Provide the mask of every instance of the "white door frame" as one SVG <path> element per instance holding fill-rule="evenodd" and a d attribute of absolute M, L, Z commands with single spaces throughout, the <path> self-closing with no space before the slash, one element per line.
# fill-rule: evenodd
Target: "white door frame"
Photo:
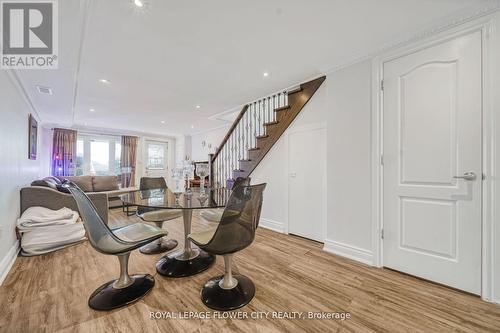
<path fill-rule="evenodd" d="M 283 227 L 283 231 L 285 234 L 289 234 L 290 199 L 289 184 L 289 158 L 290 138 L 290 134 L 301 132 L 305 132 L 314 130 L 323 129 L 327 132 L 327 122 L 319 122 L 315 123 L 307 124 L 288 129 L 285 133 L 285 141 L 284 139 L 286 155 L 285 166 L 285 173 L 286 177 L 284 193 L 287 193 L 286 200 L 286 222 Z M 328 220 L 324 221 L 323 230 L 324 242 L 326 239 L 326 233 L 327 221 Z M 325 155 L 327 152 L 327 146 L 326 148 Z M 326 178 L 328 175 L 326 172 Z M 327 209 L 327 206 L 323 208 Z M 325 178 L 325 183 L 327 180 Z M 325 143 L 328 145 L 328 142 Z"/>
<path fill-rule="evenodd" d="M 148 136 L 141 137 L 139 145 L 141 150 L 137 152 L 138 156 L 138 162 L 140 161 L 141 165 L 140 166 L 141 173 L 136 175 L 137 179 L 137 184 L 141 177 L 145 176 L 147 171 L 147 141 L 154 142 L 163 143 L 167 145 L 167 154 L 166 158 L 167 164 L 167 169 L 165 170 L 166 178 L 167 185 L 170 187 L 174 186 L 171 180 L 171 174 L 170 170 L 175 164 L 175 141 L 169 138 L 165 138 Z M 141 157 L 139 160 L 139 155 Z"/>
<path fill-rule="evenodd" d="M 499 302 L 493 299 L 493 288 L 494 274 L 493 267 L 494 249 L 493 236 L 495 218 L 500 218 L 495 216 L 494 199 L 494 185 L 493 178 L 495 169 L 493 148 L 495 144 L 495 138 L 500 136 L 500 128 L 495 128 L 493 120 L 493 86 L 491 80 L 492 75 L 490 70 L 493 66 L 492 36 L 495 31 L 495 22 L 498 18 L 495 13 L 448 30 L 384 53 L 373 60 L 372 65 L 372 196 L 372 231 L 373 253 L 373 266 L 383 267 L 383 243 L 381 231 L 383 227 L 383 167 L 381 157 L 383 153 L 383 92 L 381 88 L 381 84 L 383 77 L 383 63 L 419 50 L 454 38 L 463 35 L 477 31 L 481 31 L 482 39 L 482 79 L 483 83 L 482 102 L 482 163 L 484 179 L 482 189 L 482 276 L 481 297 L 486 300 Z"/>

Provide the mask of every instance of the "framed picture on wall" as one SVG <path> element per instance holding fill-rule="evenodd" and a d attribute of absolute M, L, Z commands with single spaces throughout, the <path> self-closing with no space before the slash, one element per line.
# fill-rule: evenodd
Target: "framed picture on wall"
<path fill-rule="evenodd" d="M 29 141 L 28 154 L 28 158 L 31 160 L 36 160 L 37 156 L 37 137 L 38 125 L 36 120 L 30 113 L 29 118 Z"/>

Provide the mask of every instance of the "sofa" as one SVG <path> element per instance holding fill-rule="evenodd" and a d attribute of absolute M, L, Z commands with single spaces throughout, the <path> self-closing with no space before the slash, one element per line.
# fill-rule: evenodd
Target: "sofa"
<path fill-rule="evenodd" d="M 93 203 L 99 215 L 106 224 L 108 221 L 108 208 L 122 207 L 122 203 L 118 196 L 120 195 L 138 189 L 134 187 L 126 188 L 120 188 L 117 176 L 75 176 L 73 177 L 47 177 L 43 179 L 33 181 L 29 187 L 25 187 L 21 189 L 21 214 L 27 209 L 34 206 L 40 206 L 55 210 L 65 207 L 78 211 L 76 203 L 69 191 L 62 187 L 62 181 L 67 179 L 73 182 L 85 192 Z"/>
<path fill-rule="evenodd" d="M 109 208 L 114 208 L 123 206 L 119 196 L 138 189 L 137 187 L 132 187 L 122 188 L 119 183 L 119 177 L 115 176 L 68 176 L 66 177 L 56 177 L 62 181 L 66 179 L 73 182 L 83 190 L 86 194 L 93 193 L 103 193 L 107 194 L 108 198 L 108 204 Z"/>

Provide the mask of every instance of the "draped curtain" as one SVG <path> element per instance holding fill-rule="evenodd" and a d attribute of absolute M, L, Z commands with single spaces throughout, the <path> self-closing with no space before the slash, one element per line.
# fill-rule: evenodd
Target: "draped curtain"
<path fill-rule="evenodd" d="M 135 177 L 136 161 L 137 149 L 138 137 L 130 136 L 122 136 L 121 139 L 121 182 L 122 187 L 128 187 L 135 186 Z"/>
<path fill-rule="evenodd" d="M 73 176 L 75 172 L 76 154 L 77 135 L 77 131 L 65 129 L 55 128 L 53 131 L 52 165 L 52 176 Z"/>

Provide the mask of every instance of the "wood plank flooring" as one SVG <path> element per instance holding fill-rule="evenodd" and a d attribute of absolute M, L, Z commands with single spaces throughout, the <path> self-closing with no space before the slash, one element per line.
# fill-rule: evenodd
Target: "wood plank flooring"
<path fill-rule="evenodd" d="M 117 277 L 119 268 L 116 257 L 99 254 L 86 242 L 48 255 L 36 257 L 19 257 L 0 290 L 0 332 L 254 332 L 500 332 L 500 306 L 484 302 L 477 297 L 386 269 L 374 268 L 322 251 L 322 244 L 297 237 L 280 234 L 260 228 L 253 244 L 235 256 L 235 270 L 250 277 L 256 285 L 256 296 L 250 304 L 239 310 L 248 313 L 254 311 L 349 312 L 352 317 L 344 321 L 329 319 L 181 319 L 150 319 L 150 311 L 179 312 L 191 311 L 200 312 L 211 311 L 200 302 L 200 288 L 209 278 L 223 273 L 223 261 L 220 257 L 212 268 L 194 277 L 179 279 L 169 279 L 155 274 L 155 263 L 162 255 L 145 256 L 136 251 L 130 257 L 130 273 L 154 273 L 156 281 L 155 289 L 142 300 L 131 306 L 110 312 L 97 312 L 88 308 L 87 300 L 92 291 L 105 282 Z M 165 227 L 182 247 L 182 221 L 178 219 L 165 223 Z M 136 221 L 135 217 L 126 218 L 120 209 L 110 210 L 110 225 L 115 226 Z M 194 215 L 193 230 L 202 230 L 208 226 Z"/>

